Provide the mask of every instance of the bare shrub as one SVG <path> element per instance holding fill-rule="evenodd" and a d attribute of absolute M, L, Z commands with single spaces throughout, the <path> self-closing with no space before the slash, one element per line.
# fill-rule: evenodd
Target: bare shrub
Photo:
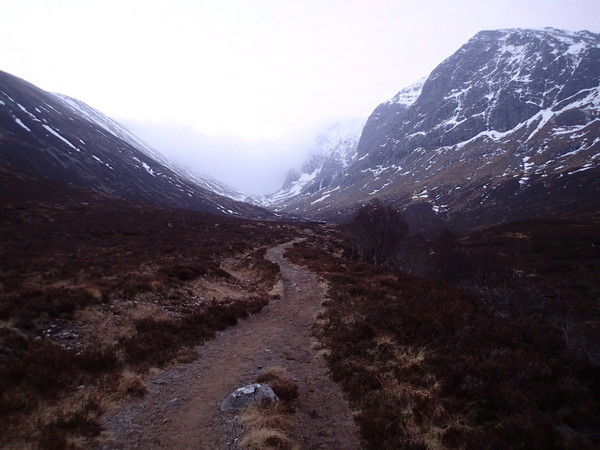
<path fill-rule="evenodd" d="M 384 205 L 380 200 L 374 199 L 359 209 L 348 225 L 352 255 L 361 262 L 370 262 L 376 264 L 383 264 L 396 251 L 400 241 L 408 232 L 408 226 L 400 212 L 388 205 Z"/>
<path fill-rule="evenodd" d="M 389 258 L 388 267 L 417 276 L 430 276 L 432 263 L 431 246 L 426 240 L 418 236 L 402 238 L 395 251 Z"/>

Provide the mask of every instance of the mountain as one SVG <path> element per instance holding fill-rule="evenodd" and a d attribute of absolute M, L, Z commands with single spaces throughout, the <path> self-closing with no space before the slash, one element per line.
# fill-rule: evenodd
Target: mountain
<path fill-rule="evenodd" d="M 234 192 L 216 181 L 204 179 L 175 166 L 140 140 L 125 128 L 100 112 L 80 101 L 63 95 L 46 92 L 23 80 L 4 72 L 0 72 L 0 163 L 5 164 L 59 181 L 94 189 L 121 198 L 152 203 L 168 207 L 250 218 L 268 218 L 273 216 L 269 211 L 227 197 Z"/>
<path fill-rule="evenodd" d="M 173 163 L 170 165 L 175 168 L 176 172 L 183 175 L 194 182 L 201 187 L 218 195 L 231 199 L 235 201 L 257 206 L 262 208 L 268 206 L 268 202 L 265 202 L 263 197 L 259 195 L 245 193 L 205 173 L 200 175 L 196 173 Z"/>
<path fill-rule="evenodd" d="M 351 164 L 356 160 L 358 143 L 362 129 L 365 123 L 364 119 L 353 118 L 338 121 L 325 129 L 315 138 L 315 149 L 300 170 L 290 169 L 281 189 L 265 198 L 266 204 L 275 209 L 282 208 L 289 212 L 299 212 L 305 199 L 319 193 L 323 194 L 327 192 L 329 187 L 336 184 L 338 176 Z"/>
<path fill-rule="evenodd" d="M 600 35 L 586 31 L 572 32 L 547 28 L 542 30 L 512 29 L 479 32 L 456 52 L 436 67 L 426 79 L 401 91 L 390 100 L 379 105 L 370 116 L 361 134 L 355 161 L 335 176 L 326 193 L 314 192 L 302 198 L 301 204 L 293 202 L 280 208 L 284 211 L 299 211 L 313 218 L 339 220 L 345 219 L 356 205 L 377 197 L 407 210 L 407 214 L 420 227 L 470 229 L 516 220 L 540 217 L 597 217 L 600 210 Z"/>

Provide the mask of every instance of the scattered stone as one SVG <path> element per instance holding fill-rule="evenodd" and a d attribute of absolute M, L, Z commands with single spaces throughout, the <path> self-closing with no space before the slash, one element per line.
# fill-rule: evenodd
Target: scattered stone
<path fill-rule="evenodd" d="M 276 402 L 278 398 L 269 385 L 257 383 L 255 383 L 237 389 L 228 396 L 221 404 L 221 411 L 231 411 L 243 409 L 263 401 Z"/>
<path fill-rule="evenodd" d="M 168 401 L 167 400 L 167 405 L 170 406 L 177 406 L 181 405 L 182 401 L 182 400 L 177 397 L 176 397 L 172 399 Z"/>

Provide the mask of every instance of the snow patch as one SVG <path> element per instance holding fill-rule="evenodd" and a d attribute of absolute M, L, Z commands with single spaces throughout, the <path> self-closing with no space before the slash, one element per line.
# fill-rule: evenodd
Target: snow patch
<path fill-rule="evenodd" d="M 26 126 L 20 119 L 15 117 L 15 119 L 14 117 L 16 123 L 29 132 L 31 132 L 31 129 Z"/>
<path fill-rule="evenodd" d="M 526 173 L 527 172 L 531 170 L 535 165 L 534 163 L 527 162 L 531 159 L 530 158 L 529 156 L 526 156 L 522 158 L 523 169 Z"/>
<path fill-rule="evenodd" d="M 73 145 L 72 143 L 62 136 L 55 130 L 49 126 L 45 124 L 41 125 L 49 132 L 58 138 L 72 148 L 80 153 L 80 149 Z"/>
<path fill-rule="evenodd" d="M 159 175 L 159 173 L 155 172 L 149 165 L 144 162 L 142 162 L 140 161 L 143 167 L 150 175 L 155 176 Z M 180 187 L 179 185 L 178 187 Z"/>
<path fill-rule="evenodd" d="M 567 54 L 577 55 L 579 53 L 583 50 L 585 50 L 587 46 L 584 42 L 581 42 L 570 45 L 569 47 L 566 51 Z"/>
<path fill-rule="evenodd" d="M 546 109 L 539 112 L 528 121 L 528 124 L 540 118 L 536 128 L 529 136 L 524 142 L 527 142 L 542 129 L 545 125 L 554 115 L 553 111 Z"/>
<path fill-rule="evenodd" d="M 398 104 L 403 105 L 407 107 L 415 103 L 422 91 L 424 84 L 428 77 L 424 77 L 413 84 L 403 89 L 394 96 L 394 97 L 385 103 L 390 104 Z"/>
<path fill-rule="evenodd" d="M 429 198 L 428 189 L 429 188 L 424 188 L 422 191 L 417 194 L 413 194 L 412 199 L 422 199 Z"/>
<path fill-rule="evenodd" d="M 376 194 L 384 189 L 388 186 L 393 183 L 393 180 L 386 183 L 379 188 L 377 189 L 375 189 L 367 194 L 371 196 Z"/>
<path fill-rule="evenodd" d="M 332 194 L 330 193 L 328 193 L 324 195 L 323 196 L 316 200 L 311 202 L 311 205 L 313 205 L 317 203 L 321 202 L 326 199 Z"/>

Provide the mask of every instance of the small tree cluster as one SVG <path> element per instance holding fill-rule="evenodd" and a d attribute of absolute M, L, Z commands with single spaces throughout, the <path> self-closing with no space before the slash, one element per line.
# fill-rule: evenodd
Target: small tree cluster
<path fill-rule="evenodd" d="M 376 264 L 385 264 L 396 251 L 402 239 L 408 232 L 408 226 L 402 213 L 388 205 L 384 205 L 380 200 L 374 199 L 359 209 L 349 224 L 350 243 L 353 256 L 361 262 L 368 262 Z"/>

